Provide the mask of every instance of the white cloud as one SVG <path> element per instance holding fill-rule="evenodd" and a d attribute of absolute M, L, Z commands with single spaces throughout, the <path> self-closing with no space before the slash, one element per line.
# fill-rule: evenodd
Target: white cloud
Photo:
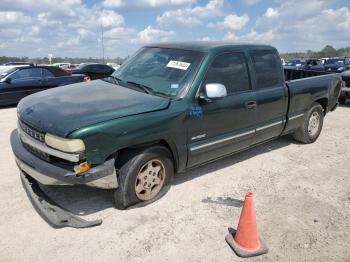
<path fill-rule="evenodd" d="M 99 17 L 97 20 L 98 23 L 104 27 L 110 27 L 119 26 L 123 24 L 124 24 L 124 19 L 122 16 L 115 12 L 111 10 L 104 10 L 101 12 L 99 12 Z"/>
<path fill-rule="evenodd" d="M 244 4 L 251 5 L 253 5 L 261 1 L 262 0 L 242 0 Z"/>
<path fill-rule="evenodd" d="M 228 32 L 225 37 L 234 41 L 247 42 L 257 42 L 270 44 L 276 46 L 281 52 L 290 51 L 294 51 L 319 50 L 329 43 L 337 48 L 350 45 L 349 35 L 350 33 L 350 12 L 348 7 L 344 7 L 336 9 L 330 7 L 333 1 L 309 0 L 307 1 L 299 0 L 282 1 L 279 5 L 273 8 L 268 8 L 264 14 L 258 18 L 255 25 L 248 33 L 241 35 L 236 35 Z"/>
<path fill-rule="evenodd" d="M 279 15 L 279 14 L 278 10 L 277 10 L 273 8 L 268 8 L 265 13 L 264 15 L 266 18 L 270 18 L 273 19 L 278 17 Z"/>
<path fill-rule="evenodd" d="M 192 8 L 179 9 L 165 12 L 160 16 L 157 16 L 156 20 L 161 27 L 169 27 L 177 25 L 188 27 L 192 27 L 200 25 L 203 23 L 203 20 L 223 15 L 222 8 L 225 0 L 211 0 L 204 6 L 196 6 Z"/>
<path fill-rule="evenodd" d="M 214 41 L 217 39 L 207 36 L 203 37 L 200 37 L 195 40 L 199 41 Z"/>
<path fill-rule="evenodd" d="M 23 12 L 11 11 L 0 11 L 0 25 L 15 24 L 22 24 L 29 23 L 31 22 L 31 18 L 28 16 L 24 15 L 24 13 Z"/>
<path fill-rule="evenodd" d="M 168 41 L 170 39 L 175 36 L 175 32 L 173 31 L 166 31 L 158 29 L 152 28 L 152 26 L 148 26 L 142 31 L 138 33 L 139 38 L 141 42 L 141 43 L 160 42 Z"/>
<path fill-rule="evenodd" d="M 235 14 L 230 14 L 226 16 L 222 22 L 212 23 L 211 23 L 207 26 L 211 27 L 225 29 L 234 30 L 240 30 L 244 28 L 249 21 L 250 20 L 248 15 L 246 14 L 239 16 Z"/>
<path fill-rule="evenodd" d="M 126 8 L 134 8 L 132 9 L 139 8 L 152 8 L 163 7 L 178 6 L 191 4 L 195 2 L 195 0 L 139 0 L 135 1 L 117 0 L 104 0 L 103 5 L 107 7 L 119 9 Z"/>

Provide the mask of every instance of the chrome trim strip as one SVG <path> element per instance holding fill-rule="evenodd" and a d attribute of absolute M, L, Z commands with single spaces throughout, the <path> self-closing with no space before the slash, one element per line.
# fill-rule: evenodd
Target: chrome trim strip
<path fill-rule="evenodd" d="M 75 153 L 68 153 L 57 150 L 50 147 L 34 139 L 27 134 L 22 130 L 20 126 L 18 126 L 18 133 L 22 142 L 31 146 L 43 152 L 56 157 L 67 160 L 71 162 L 79 162 L 80 158 L 80 155 Z"/>
<path fill-rule="evenodd" d="M 296 115 L 292 117 L 289 117 L 289 120 L 293 120 L 298 118 L 304 116 L 304 113 L 302 113 L 297 115 Z"/>
<path fill-rule="evenodd" d="M 274 126 L 279 125 L 283 123 L 283 121 L 277 121 L 279 122 L 275 122 L 268 125 L 262 126 L 258 128 L 256 128 L 256 131 L 260 131 Z"/>
<path fill-rule="evenodd" d="M 68 185 L 68 184 L 58 180 L 45 175 L 39 172 L 23 162 L 19 158 L 15 157 L 16 162 L 20 169 L 33 178 L 38 181 L 42 184 L 47 185 Z"/>
<path fill-rule="evenodd" d="M 210 146 L 214 145 L 227 141 L 235 139 L 241 137 L 251 134 L 255 133 L 255 130 L 251 130 L 249 131 L 248 131 L 235 135 L 226 138 L 220 139 L 215 141 L 200 145 L 190 148 L 190 151 L 194 151 L 200 149 Z"/>

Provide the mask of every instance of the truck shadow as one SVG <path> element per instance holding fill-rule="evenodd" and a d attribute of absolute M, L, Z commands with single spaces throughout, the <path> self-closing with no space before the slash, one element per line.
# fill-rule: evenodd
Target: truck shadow
<path fill-rule="evenodd" d="M 113 193 L 112 191 L 86 187 L 82 186 L 76 186 L 72 187 L 68 186 L 41 186 L 44 192 L 57 203 L 69 211 L 76 215 L 84 216 L 98 212 L 113 207 L 112 201 Z M 296 143 L 290 137 L 286 136 L 266 143 L 234 155 L 228 156 L 210 163 L 190 170 L 184 173 L 176 175 L 172 184 L 177 185 L 195 179 L 211 172 L 217 171 L 226 167 L 240 163 L 257 155 L 272 151 L 287 146 L 292 143 Z M 201 200 L 205 203 L 221 204 L 239 207 L 242 205 L 242 201 L 234 199 L 225 199 L 220 197 L 215 199 L 209 198 Z"/>
<path fill-rule="evenodd" d="M 225 157 L 210 163 L 201 166 L 190 170 L 184 173 L 179 174 L 174 178 L 173 184 L 177 185 L 197 178 L 203 175 L 234 165 L 258 155 L 282 148 L 289 145 L 293 143 L 299 143 L 295 141 L 289 136 L 285 136 L 277 139 L 260 145 L 233 155 Z"/>

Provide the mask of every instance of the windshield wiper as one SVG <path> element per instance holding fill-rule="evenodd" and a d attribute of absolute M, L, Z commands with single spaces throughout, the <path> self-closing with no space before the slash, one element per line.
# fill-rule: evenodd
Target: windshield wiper
<path fill-rule="evenodd" d="M 123 81 L 121 79 L 111 75 L 105 78 L 102 79 L 106 81 L 108 80 L 106 79 L 112 79 L 113 83 L 114 84 L 119 85 L 121 84 L 119 83 Z M 108 82 L 110 82 L 109 80 Z"/>
<path fill-rule="evenodd" d="M 138 87 L 144 91 L 145 93 L 149 94 L 153 94 L 155 93 L 153 89 L 150 87 L 146 86 L 142 84 L 131 81 L 126 81 L 126 83 L 128 83 Z"/>

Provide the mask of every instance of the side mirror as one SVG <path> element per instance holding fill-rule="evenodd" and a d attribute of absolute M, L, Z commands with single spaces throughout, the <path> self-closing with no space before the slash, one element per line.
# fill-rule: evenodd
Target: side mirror
<path fill-rule="evenodd" d="M 226 88 L 223 84 L 215 83 L 209 83 L 205 85 L 205 96 L 204 94 L 199 97 L 209 102 L 213 99 L 218 99 L 223 98 L 227 96 L 227 92 Z"/>
<path fill-rule="evenodd" d="M 12 81 L 13 80 L 9 77 L 5 78 L 4 82 L 8 83 L 9 85 Z"/>

